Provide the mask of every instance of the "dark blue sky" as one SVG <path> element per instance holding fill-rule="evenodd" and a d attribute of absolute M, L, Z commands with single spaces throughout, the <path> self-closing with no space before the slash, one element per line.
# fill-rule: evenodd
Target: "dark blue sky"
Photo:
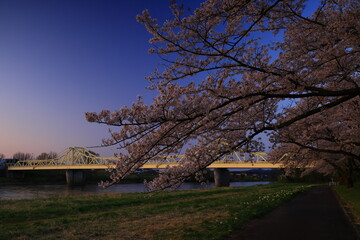
<path fill-rule="evenodd" d="M 165 0 L 48 0 L 0 0 L 0 152 L 9 157 L 17 151 L 32 153 L 36 156 L 42 152 L 54 151 L 59 152 L 70 146 L 87 146 L 100 145 L 101 139 L 108 136 L 107 127 L 85 121 L 84 112 L 89 111 L 99 111 L 103 109 L 115 110 L 125 105 L 129 105 L 137 99 L 136 95 L 142 95 L 148 103 L 155 94 L 144 88 L 150 84 L 143 78 L 150 74 L 161 62 L 160 57 L 146 53 L 149 47 L 148 41 L 150 37 L 144 26 L 136 22 L 135 17 L 147 8 L 152 15 L 162 20 L 170 16 L 169 2 Z M 103 155 L 110 155 L 115 149 L 106 150 L 94 149 Z M 201 1 L 192 1 L 193 9 Z"/>
<path fill-rule="evenodd" d="M 163 0 L 141 1 L 137 0 L 131 1 L 99 0 L 95 1 L 33 0 L 0 0 L 0 152 L 10 158 L 15 151 L 29 152 L 36 155 L 43 151 L 60 151 L 70 146 L 80 146 L 99 145 L 102 138 L 107 136 L 106 127 L 85 122 L 84 112 L 106 109 L 115 110 L 124 105 L 128 105 L 135 101 L 137 95 L 144 95 L 148 102 L 154 94 L 144 89 L 149 83 L 144 79 L 160 62 L 159 57 L 146 53 L 149 47 L 148 40 L 150 36 L 143 25 L 137 23 L 135 17 L 146 8 L 157 17 L 163 18 L 169 15 L 168 2 Z"/>

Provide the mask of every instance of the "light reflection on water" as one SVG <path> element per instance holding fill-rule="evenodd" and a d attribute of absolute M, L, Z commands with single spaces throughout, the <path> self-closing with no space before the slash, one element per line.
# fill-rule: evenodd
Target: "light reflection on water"
<path fill-rule="evenodd" d="M 26 199 L 41 198 L 50 197 L 56 195 L 70 196 L 74 195 L 85 194 L 97 194 L 116 193 L 139 192 L 143 192 L 147 191 L 146 186 L 141 183 L 118 184 L 114 185 L 109 188 L 105 189 L 96 185 L 74 186 L 71 187 L 66 185 L 6 185 L 0 186 L 0 200 L 21 199 Z M 183 190 L 188 189 L 211 188 L 215 186 L 212 182 L 208 185 L 203 185 L 195 183 L 184 183 L 179 189 Z M 267 184 L 271 182 L 231 182 L 230 185 L 232 187 L 239 187 L 256 185 L 263 184 Z"/>

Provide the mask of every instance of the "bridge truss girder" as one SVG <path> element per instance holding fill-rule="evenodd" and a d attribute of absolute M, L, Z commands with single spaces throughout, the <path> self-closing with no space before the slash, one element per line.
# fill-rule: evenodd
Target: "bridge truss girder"
<path fill-rule="evenodd" d="M 114 168 L 116 164 L 117 158 L 113 157 L 100 157 L 95 155 L 84 148 L 78 147 L 70 147 L 66 152 L 57 158 L 44 160 L 29 160 L 19 161 L 12 165 L 8 166 L 8 170 L 39 170 L 62 169 L 105 169 Z M 260 153 L 254 152 L 247 154 L 239 152 L 234 152 L 225 156 L 219 160 L 208 166 L 208 168 L 281 168 L 282 164 L 274 164 L 266 161 L 267 155 L 266 153 Z M 184 160 L 185 155 L 168 155 L 166 156 L 159 156 L 149 161 L 140 168 L 163 168 L 175 166 Z"/>

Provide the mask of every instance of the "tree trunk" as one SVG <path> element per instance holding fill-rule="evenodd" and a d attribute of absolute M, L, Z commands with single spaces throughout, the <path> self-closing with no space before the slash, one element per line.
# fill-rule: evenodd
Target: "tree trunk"
<path fill-rule="evenodd" d="M 353 176 L 352 171 L 349 171 L 349 175 L 347 177 L 347 187 L 349 188 L 353 188 L 354 186 Z"/>
<path fill-rule="evenodd" d="M 350 175 L 347 180 L 347 187 L 349 188 L 353 188 L 354 187 L 354 183 L 352 178 Z"/>

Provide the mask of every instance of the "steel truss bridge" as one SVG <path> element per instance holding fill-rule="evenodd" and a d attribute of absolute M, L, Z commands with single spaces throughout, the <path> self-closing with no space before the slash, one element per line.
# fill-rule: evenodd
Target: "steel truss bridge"
<path fill-rule="evenodd" d="M 109 169 L 114 168 L 117 158 L 113 157 L 100 157 L 95 155 L 84 148 L 78 147 L 70 147 L 66 152 L 57 158 L 44 160 L 20 160 L 15 163 L 8 164 L 8 170 L 48 170 L 63 169 L 67 170 L 74 169 L 72 170 L 80 169 L 78 170 L 93 169 Z M 267 155 L 266 153 L 260 153 L 256 152 L 248 154 L 237 152 L 232 152 L 234 153 L 225 156 L 221 159 L 208 166 L 208 168 L 283 168 L 283 165 L 278 163 L 274 164 L 266 161 Z M 179 165 L 179 162 L 184 159 L 185 155 L 170 155 L 166 156 L 158 156 L 145 164 L 140 168 L 147 169 L 165 168 L 168 166 L 170 167 Z"/>

